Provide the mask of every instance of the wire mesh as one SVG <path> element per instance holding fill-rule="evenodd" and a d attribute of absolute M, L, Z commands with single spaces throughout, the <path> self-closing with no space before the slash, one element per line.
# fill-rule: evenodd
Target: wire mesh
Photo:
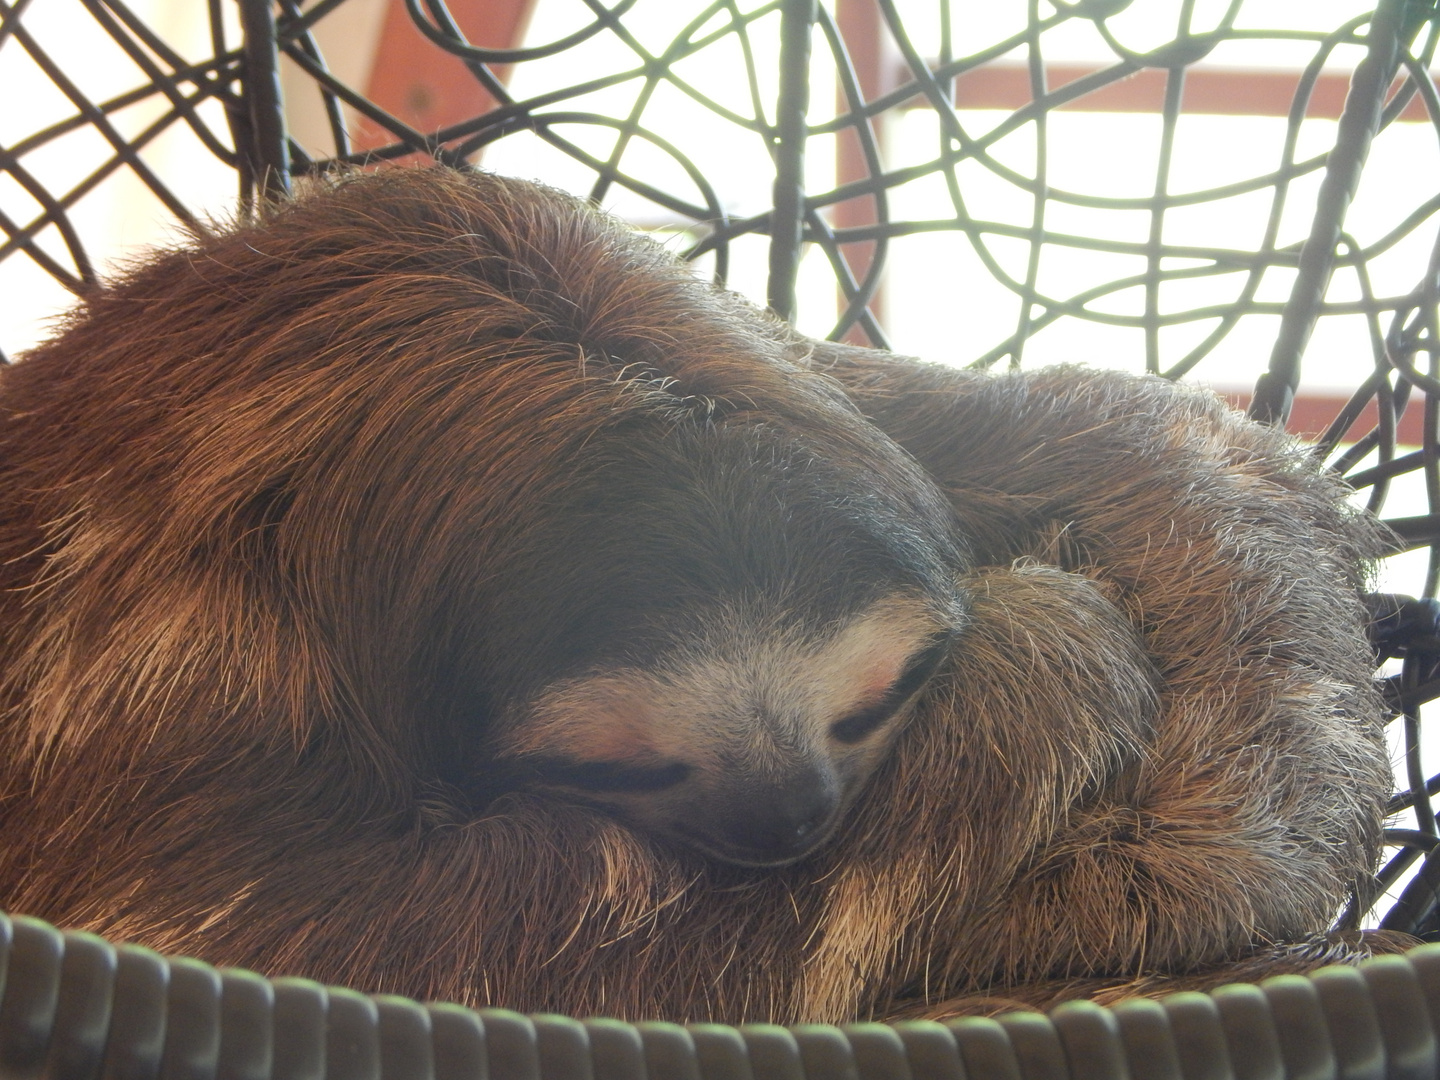
<path fill-rule="evenodd" d="M 1210 378 L 1262 418 L 1291 417 L 1370 508 L 1390 519 L 1406 550 L 1392 576 L 1421 599 L 1376 598 L 1377 652 L 1401 666 L 1386 678 L 1404 764 L 1388 865 L 1343 921 L 1374 905 L 1370 921 L 1440 939 L 1440 832 L 1431 800 L 1440 786 L 1424 756 L 1420 707 L 1440 694 L 1440 328 L 1437 324 L 1440 95 L 1429 72 L 1440 37 L 1440 14 L 1429 0 L 1317 5 L 1301 18 L 1259 0 L 1134 6 L 1126 0 L 1028 0 L 981 16 L 959 6 L 868 0 L 674 3 L 586 0 L 564 17 L 549 13 L 524 44 L 479 45 L 443 0 L 405 0 L 412 30 L 466 71 L 483 109 L 435 128 L 373 99 L 366 81 L 327 66 L 325 42 L 353 34 L 356 0 L 207 2 L 180 48 L 154 29 L 139 5 L 101 0 L 0 0 L 0 306 L 0 348 L 14 355 L 36 336 L 32 315 L 90 287 L 135 237 L 114 227 L 112 187 L 142 193 L 152 216 L 191 230 L 313 171 L 423 158 L 504 166 L 512 144 L 528 143 L 539 170 L 668 234 L 720 281 L 748 289 L 811 332 L 885 347 L 909 344 L 896 329 L 917 305 L 954 304 L 942 359 L 984 367 L 1052 360 L 1059 341 L 1083 342 L 1167 377 Z M 1220 179 L 1195 185 L 1193 134 L 1209 123 L 1263 135 L 1262 168 L 1220 136 Z M 1347 212 L 1369 181 L 1408 175 L 1416 182 L 1359 225 Z M 1318 340 L 1340 344 L 1335 369 L 1316 374 L 1309 365 Z M 1134 160 L 1125 132 L 1144 131 L 1146 169 L 1117 166 Z M 323 122 L 303 135 L 292 120 L 307 98 Z M 1094 116 L 1127 118 L 1097 145 Z M 1411 875 L 1396 901 L 1380 899 Z"/>

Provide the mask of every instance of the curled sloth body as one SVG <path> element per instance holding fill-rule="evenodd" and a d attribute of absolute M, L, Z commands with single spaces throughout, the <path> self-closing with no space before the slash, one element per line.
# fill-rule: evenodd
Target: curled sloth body
<path fill-rule="evenodd" d="M 1378 538 L 1284 436 L 1247 424 L 1206 395 L 1154 381 L 1071 369 L 992 378 L 796 338 L 739 302 L 703 287 L 658 249 L 565 197 L 519 181 L 435 171 L 345 178 L 250 226 L 159 258 L 90 300 L 61 336 L 0 376 L 0 742 L 0 905 L 201 959 L 429 998 L 637 1018 L 785 1021 L 947 1013 L 988 994 L 1029 1001 L 1206 970 L 1322 930 L 1375 860 L 1388 777 L 1357 589 Z"/>

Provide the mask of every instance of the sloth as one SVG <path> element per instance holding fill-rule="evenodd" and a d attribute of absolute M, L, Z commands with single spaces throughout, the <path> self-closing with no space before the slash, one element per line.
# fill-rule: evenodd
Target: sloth
<path fill-rule="evenodd" d="M 612 810 L 639 828 L 736 864 L 767 865 L 798 859 L 824 840 L 892 740 L 907 706 L 939 663 L 963 617 L 948 506 L 911 458 L 861 418 L 832 383 L 785 362 L 782 340 L 753 332 L 752 315 L 619 226 L 537 186 L 440 173 L 346 180 L 254 227 L 157 261 L 88 303 L 67 333 L 4 375 L 0 456 L 0 615 L 8 742 L 38 763 L 96 752 L 128 771 L 157 745 L 214 739 L 226 754 L 279 739 L 351 758 L 357 797 L 412 799 L 416 784 L 439 783 L 479 810 L 503 790 L 558 790 Z"/>
<path fill-rule="evenodd" d="M 924 1016 L 1155 990 L 1363 955 L 1371 943 L 1323 934 L 1375 865 L 1389 777 L 1360 590 L 1385 537 L 1293 441 L 1230 412 L 1212 395 L 1154 379 L 1072 368 L 992 376 L 801 338 L 580 202 L 528 182 L 436 169 L 344 176 L 232 229 L 155 258 L 89 298 L 57 338 L 0 375 L 0 896 L 11 910 L 210 961 L 431 999 L 637 1019 L 800 1022 Z"/>

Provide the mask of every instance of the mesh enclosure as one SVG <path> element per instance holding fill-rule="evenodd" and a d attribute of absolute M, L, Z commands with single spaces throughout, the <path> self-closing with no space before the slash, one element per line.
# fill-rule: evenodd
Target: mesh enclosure
<path fill-rule="evenodd" d="M 703 272 L 754 296 L 811 333 L 985 367 L 1078 358 L 1209 382 L 1258 417 L 1304 433 L 1405 543 L 1375 600 L 1376 631 L 1404 764 L 1388 866 L 1344 917 L 1440 939 L 1440 834 L 1431 800 L 1440 784 L 1424 754 L 1420 709 L 1440 688 L 1440 362 L 1437 333 L 1440 98 L 1429 70 L 1440 33 L 1440 15 L 1428 1 L 1292 6 L 1256 2 L 1140 4 L 1119 0 L 952 6 L 880 0 L 661 3 L 657 0 L 464 6 L 421 0 L 386 7 L 357 0 L 193 5 L 179 29 L 137 6 L 99 0 L 0 1 L 0 355 L 15 356 L 43 336 L 46 317 L 164 229 L 190 228 L 276 193 L 309 171 L 429 158 L 530 174 L 583 193 L 664 236 Z"/>

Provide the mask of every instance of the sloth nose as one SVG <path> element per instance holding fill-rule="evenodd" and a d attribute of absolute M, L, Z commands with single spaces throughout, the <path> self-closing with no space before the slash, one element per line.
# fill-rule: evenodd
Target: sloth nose
<path fill-rule="evenodd" d="M 765 791 L 749 793 L 740 812 L 723 826 L 724 839 L 734 851 L 737 859 L 760 865 L 773 865 L 792 861 L 805 855 L 827 836 L 840 804 L 839 790 L 834 778 L 825 772 L 816 771 L 788 779 Z"/>

